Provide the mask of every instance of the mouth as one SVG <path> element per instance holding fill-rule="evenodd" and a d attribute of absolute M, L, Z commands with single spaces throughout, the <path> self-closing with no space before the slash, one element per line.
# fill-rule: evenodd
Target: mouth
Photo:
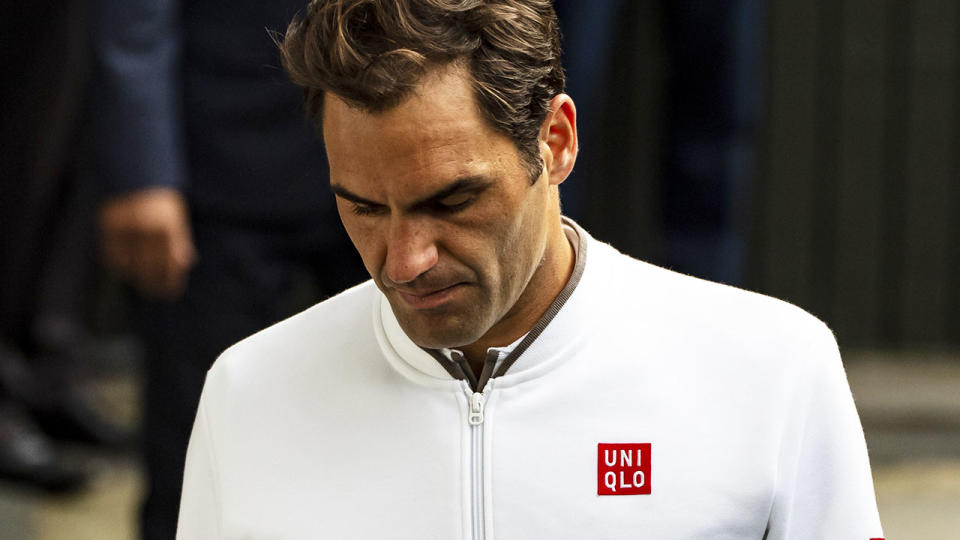
<path fill-rule="evenodd" d="M 398 294 L 408 306 L 414 309 L 421 310 L 429 309 L 437 307 L 449 301 L 465 283 L 457 283 L 447 287 L 428 292 L 423 292 L 405 291 L 396 289 Z"/>

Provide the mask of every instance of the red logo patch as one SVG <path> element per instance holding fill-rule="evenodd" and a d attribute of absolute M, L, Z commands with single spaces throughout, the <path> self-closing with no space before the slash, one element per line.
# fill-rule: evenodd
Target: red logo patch
<path fill-rule="evenodd" d="M 620 444 L 598 443 L 598 451 L 597 464 L 598 471 L 597 490 L 598 495 L 642 495 L 651 494 L 651 443 L 638 443 Z"/>

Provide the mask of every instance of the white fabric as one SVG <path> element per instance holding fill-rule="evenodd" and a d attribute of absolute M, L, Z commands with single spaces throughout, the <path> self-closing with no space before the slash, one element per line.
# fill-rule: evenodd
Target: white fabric
<path fill-rule="evenodd" d="M 862 430 L 832 334 L 821 322 L 795 307 L 770 298 L 686 277 L 629 258 L 590 238 L 583 279 L 562 310 L 506 375 L 491 380 L 484 392 L 484 423 L 472 428 L 468 423 L 470 389 L 447 373 L 405 336 L 372 281 L 362 284 L 235 345 L 223 354 L 209 372 L 188 452 L 178 539 L 472 539 L 479 531 L 485 539 L 761 539 L 866 539 L 882 536 Z M 651 495 L 597 496 L 597 443 L 652 443 Z M 472 453 L 480 450 L 482 469 L 472 470 Z M 477 528 L 471 513 L 482 506 L 482 519 Z"/>

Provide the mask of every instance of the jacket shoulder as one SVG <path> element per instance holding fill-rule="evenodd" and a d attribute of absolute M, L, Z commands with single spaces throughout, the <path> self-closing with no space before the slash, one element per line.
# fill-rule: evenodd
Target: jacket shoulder
<path fill-rule="evenodd" d="M 342 349 L 354 347 L 373 340 L 372 314 L 375 298 L 379 292 L 372 280 L 368 280 L 319 303 L 301 312 L 247 337 L 225 350 L 216 361 L 211 369 L 211 374 L 221 371 L 229 371 L 234 374 L 267 370 L 275 371 L 286 364 L 323 359 Z"/>
<path fill-rule="evenodd" d="M 836 349 L 836 343 L 832 332 L 824 322 L 805 310 L 786 301 L 763 294 L 690 276 L 635 259 L 604 245 L 597 249 L 605 276 L 595 281 L 608 290 L 602 296 L 610 301 L 617 316 L 635 321 L 641 319 L 673 333 L 682 334 L 704 343 L 716 341 L 731 344 L 739 344 L 751 348 L 761 346 L 784 350 L 816 344 L 821 348 Z"/>

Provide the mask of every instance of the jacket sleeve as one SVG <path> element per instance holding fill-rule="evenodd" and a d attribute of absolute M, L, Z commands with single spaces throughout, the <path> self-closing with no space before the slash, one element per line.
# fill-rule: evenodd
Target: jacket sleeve
<path fill-rule="evenodd" d="M 778 540 L 820 538 L 838 538 L 866 540 L 883 537 L 877 508 L 870 466 L 863 432 L 833 334 L 821 323 L 810 348 L 804 355 L 796 398 L 784 426 L 777 484 L 766 538 Z"/>
<path fill-rule="evenodd" d="M 96 73 L 91 98 L 94 165 L 107 193 L 114 194 L 150 187 L 163 186 L 184 189 L 186 180 L 181 102 L 182 98 L 180 71 L 182 25 L 179 0 L 95 0 L 91 27 Z"/>
<path fill-rule="evenodd" d="M 217 466 L 207 413 L 206 397 L 201 400 L 188 447 L 178 521 L 177 540 L 209 540 L 221 537 L 221 501 L 219 495 L 219 483 Z"/>

